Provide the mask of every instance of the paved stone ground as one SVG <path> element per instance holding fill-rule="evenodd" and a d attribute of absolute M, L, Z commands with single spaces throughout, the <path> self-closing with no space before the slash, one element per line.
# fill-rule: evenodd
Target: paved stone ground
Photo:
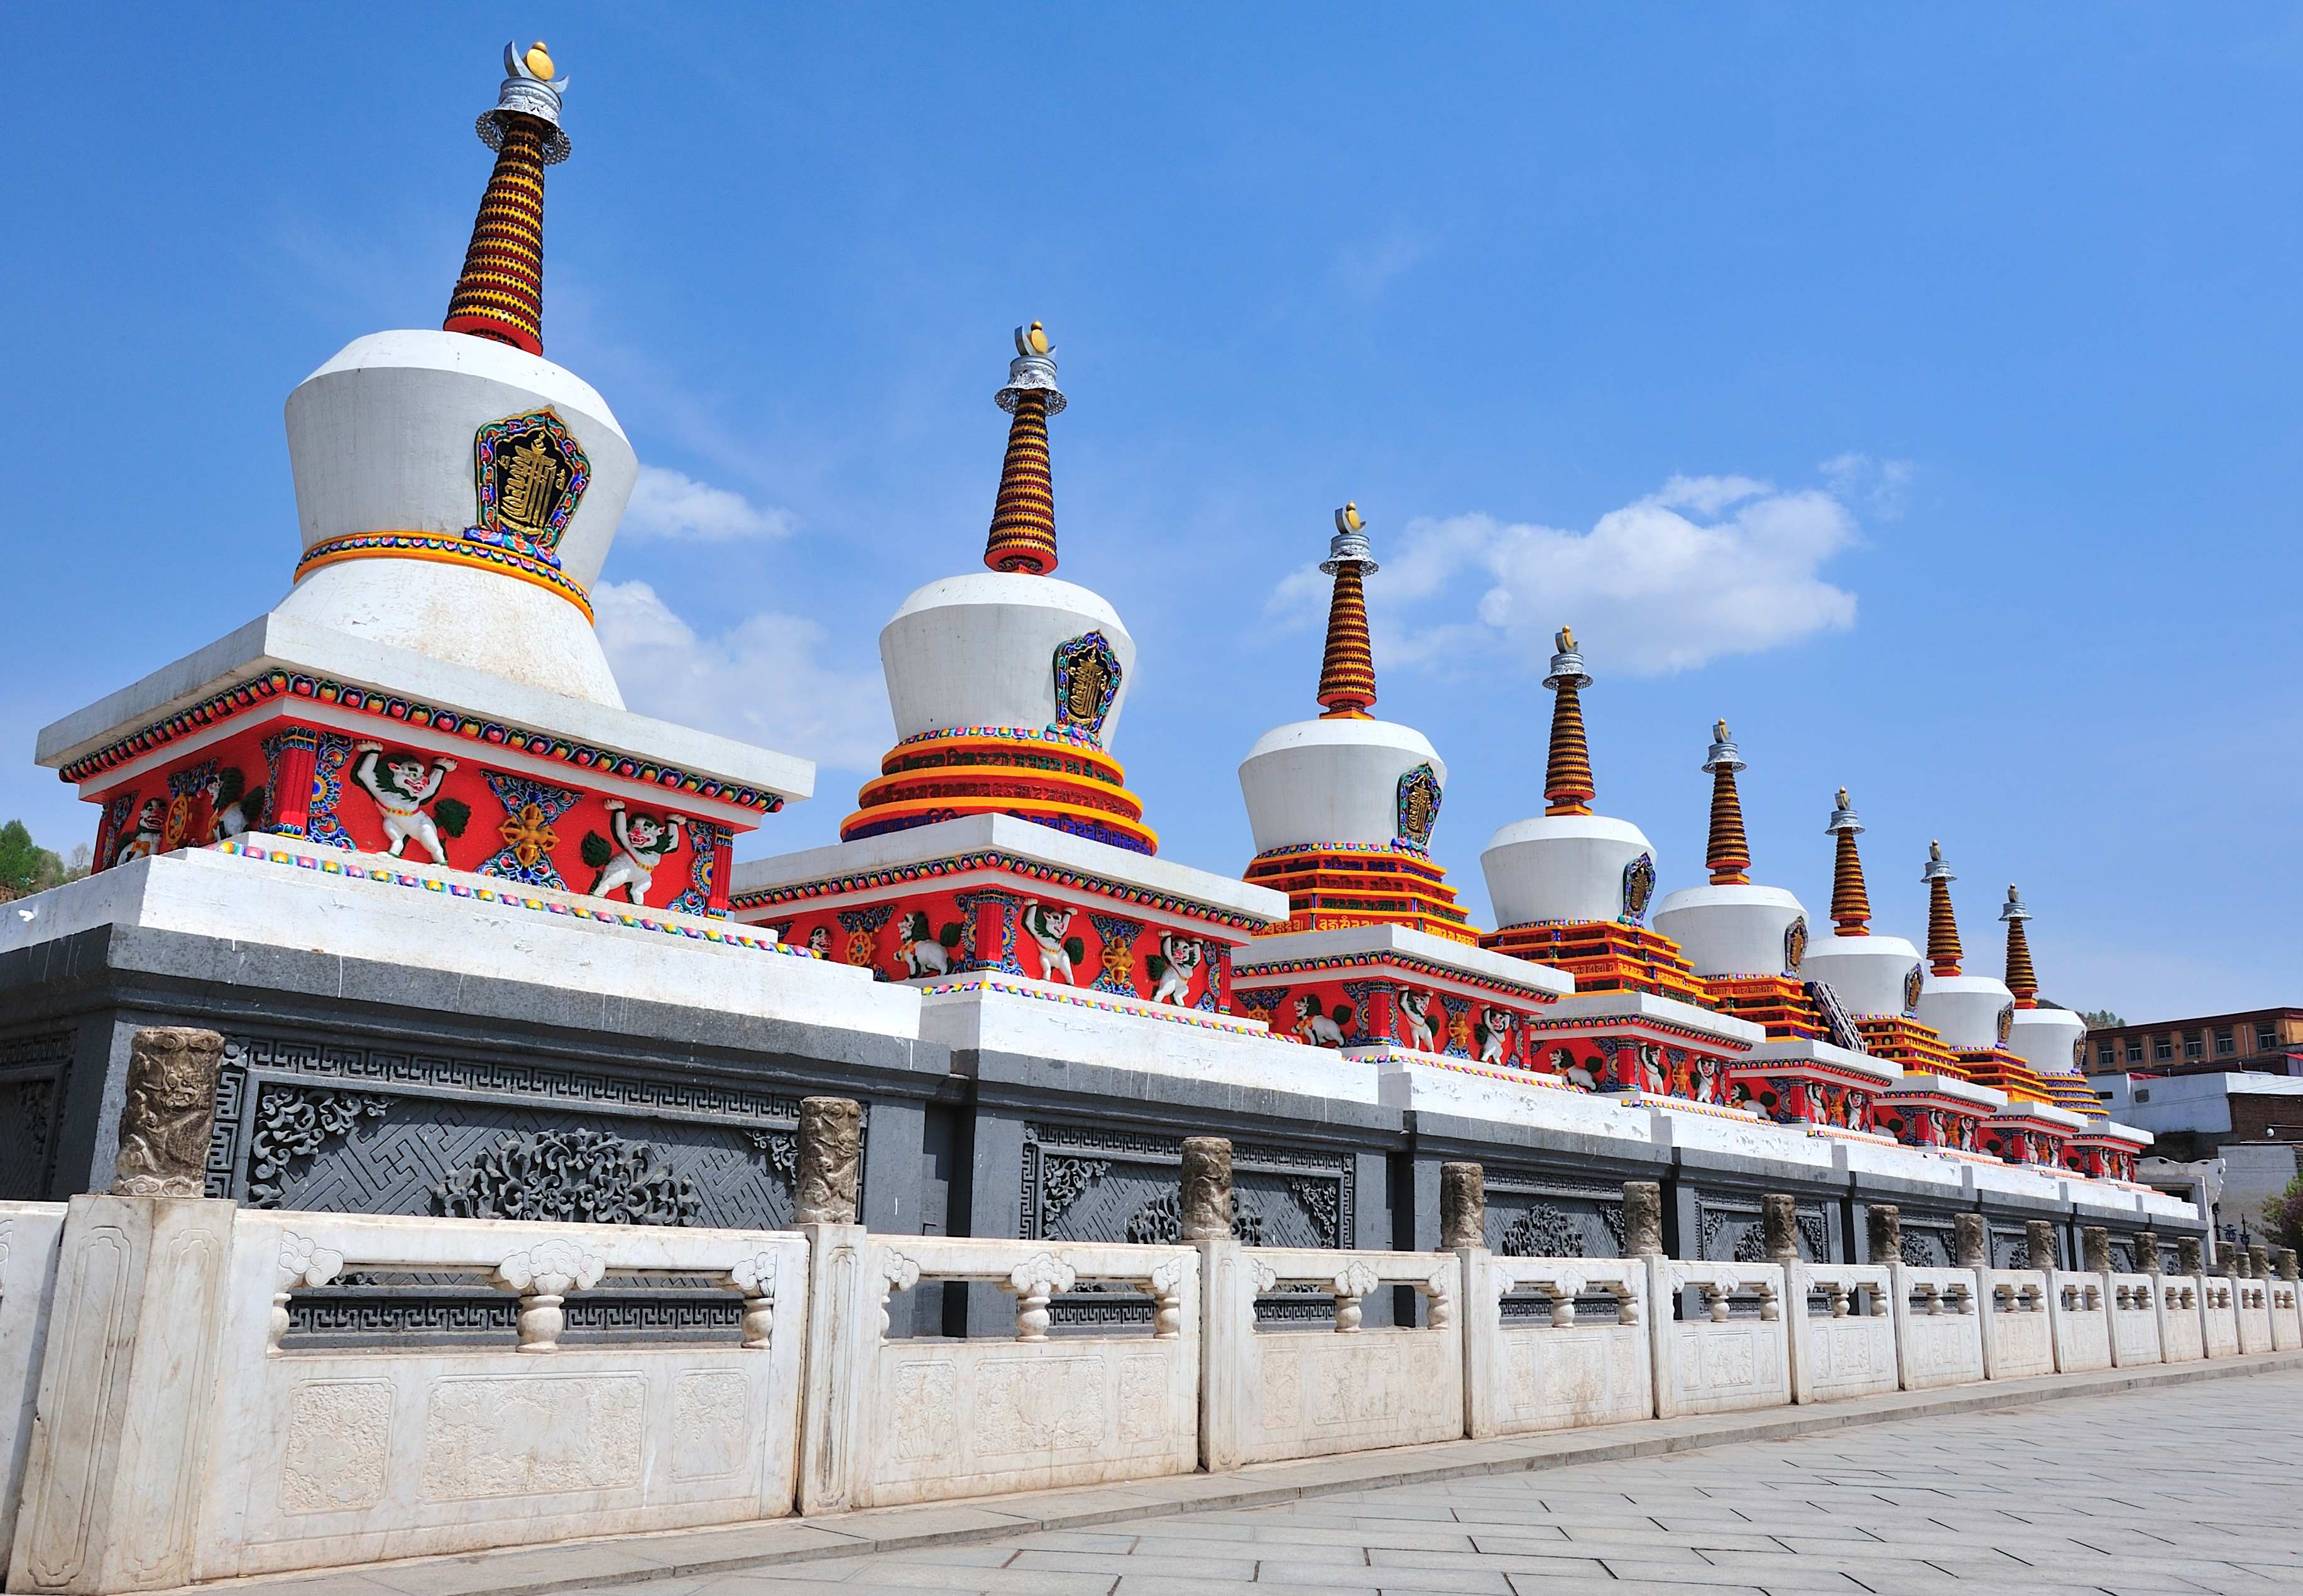
<path fill-rule="evenodd" d="M 2014 1409 L 1901 1421 L 1772 1443 L 1750 1442 L 1655 1457 L 1369 1490 L 1243 1510 L 1192 1514 L 983 1543 L 791 1564 L 713 1577 L 596 1587 L 627 1596 L 846 1596 L 923 1592 L 1045 1593 L 1049 1596 L 1228 1596 L 1270 1586 L 1346 1596 L 1472 1592 L 1497 1596 L 1691 1596 L 1699 1587 L 1732 1596 L 1817 1592 L 1980 1596 L 1986 1592 L 2273 1592 L 2303 1585 L 2303 1373 L 2285 1372 Z"/>

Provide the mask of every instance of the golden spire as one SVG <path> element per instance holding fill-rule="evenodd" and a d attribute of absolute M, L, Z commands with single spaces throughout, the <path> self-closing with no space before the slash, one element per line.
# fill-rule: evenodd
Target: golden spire
<path fill-rule="evenodd" d="M 1364 531 L 1365 520 L 1353 502 L 1336 511 L 1329 557 L 1320 568 L 1335 577 L 1320 680 L 1316 697 L 1323 711 L 1321 718 L 1362 718 L 1376 701 L 1374 671 L 1364 599 L 1363 577 L 1378 569 Z"/>
<path fill-rule="evenodd" d="M 1748 884 L 1750 858 L 1734 773 L 1746 766 L 1729 734 L 1727 724 L 1723 718 L 1715 722 L 1713 743 L 1702 769 L 1714 776 L 1707 862 L 1712 885 Z"/>
<path fill-rule="evenodd" d="M 1066 398 L 1057 385 L 1053 346 L 1041 322 L 1015 331 L 1016 359 L 1011 361 L 1008 384 L 995 395 L 996 402 L 1013 416 L 983 562 L 993 570 L 1036 574 L 1052 573 L 1058 564 L 1047 420 L 1065 409 Z"/>
<path fill-rule="evenodd" d="M 1579 695 L 1580 688 L 1590 685 L 1592 678 L 1586 673 L 1570 628 L 1561 627 L 1556 638 L 1556 649 L 1543 686 L 1555 691 L 1545 792 L 1548 815 L 1588 815 L 1595 792 Z"/>
<path fill-rule="evenodd" d="M 1934 975 L 1956 976 L 1961 973 L 1962 950 L 1948 888 L 1954 877 L 1943 859 L 1939 841 L 1931 840 L 1929 859 L 1923 870 L 1923 880 L 1929 888 L 1928 934 L 1927 952 Z"/>
<path fill-rule="evenodd" d="M 1836 837 L 1833 894 L 1830 913 L 1838 935 L 1844 937 L 1867 935 L 1870 908 L 1861 865 L 1854 838 L 1864 830 L 1850 803 L 1846 787 L 1837 789 L 1837 806 L 1826 829 Z"/>
<path fill-rule="evenodd" d="M 2029 946 L 2025 923 L 2031 916 L 2020 901 L 2016 886 L 2011 882 L 2001 916 L 2007 927 L 2004 982 L 2012 995 L 2017 1009 L 2029 1009 L 2037 1008 L 2037 982 Z"/>
<path fill-rule="evenodd" d="M 521 55 L 508 42 L 498 107 L 477 119 L 477 135 L 497 156 L 474 224 L 464 266 L 452 293 L 443 330 L 486 338 L 540 356 L 544 168 L 567 157 L 571 145 L 558 122 L 568 78 L 553 79 L 554 64 L 541 40 Z"/>

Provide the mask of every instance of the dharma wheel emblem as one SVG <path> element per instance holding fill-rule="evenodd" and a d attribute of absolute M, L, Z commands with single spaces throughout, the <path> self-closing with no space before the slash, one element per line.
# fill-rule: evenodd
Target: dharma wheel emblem
<path fill-rule="evenodd" d="M 1053 665 L 1057 726 L 1077 729 L 1099 742 L 1103 724 L 1120 688 L 1122 673 L 1116 653 L 1101 633 L 1093 631 L 1062 642 L 1054 652 Z"/>
<path fill-rule="evenodd" d="M 1427 847 L 1442 804 L 1442 789 L 1432 765 L 1424 762 L 1401 775 L 1396 789 L 1396 836 L 1420 848 Z"/>
<path fill-rule="evenodd" d="M 556 413 L 548 408 L 486 423 L 475 435 L 475 461 L 479 533 L 485 541 L 504 544 L 529 554 L 553 557 L 591 479 L 588 459 Z"/>

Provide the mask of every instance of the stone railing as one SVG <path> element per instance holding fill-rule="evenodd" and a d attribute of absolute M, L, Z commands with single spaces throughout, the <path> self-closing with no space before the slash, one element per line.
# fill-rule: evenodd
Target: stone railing
<path fill-rule="evenodd" d="M 1623 1259 L 1504 1257 L 1489 1249 L 1478 1166 L 1446 1166 L 1438 1252 L 1265 1249 L 1233 1240 L 1228 1143 L 1192 1137 L 1183 1157 L 1178 1246 L 875 1235 L 856 1223 L 856 1105 L 813 1098 L 801 1104 L 795 1231 L 761 1232 L 259 1212 L 197 1196 L 206 1133 L 172 1119 L 147 1136 L 130 1115 L 116 1188 L 58 1205 L 0 1204 L 0 1431 L 6 1589 L 90 1595 L 411 1556 L 1152 1477 L 1358 1449 L 1746 1409 L 2046 1372 L 2155 1356 L 2224 1356 L 2240 1350 L 2243 1313 L 2303 1347 L 2292 1254 L 2234 1279 L 2204 1275 L 2188 1242 L 2182 1275 L 2113 1274 L 2107 1240 L 2090 1231 L 2086 1271 L 1987 1269 L 1979 1214 L 1955 1216 L 1960 1268 L 1801 1260 L 1790 1198 L 1764 1200 L 1764 1263 L 1675 1261 L 1665 1255 L 1659 1188 L 1626 1184 Z M 336 1333 L 325 1295 L 355 1286 L 366 1301 L 436 1290 L 443 1279 L 495 1305 L 458 1338 Z M 1014 1301 L 1013 1335 L 891 1338 L 890 1302 L 927 1280 L 996 1287 Z M 1257 1300 L 1326 1305 L 1317 1329 L 1258 1322 Z M 1901 1259 L 1894 1209 L 1871 1207 L 1871 1256 Z M 1056 1299 L 1110 1304 L 1095 1325 L 1057 1326 Z M 214 1052 L 191 1032 L 157 1050 L 164 1068 Z M 666 1310 L 617 1317 L 584 1311 L 592 1292 Z M 148 1033 L 139 1034 L 128 1084 L 132 1107 L 145 1082 Z"/>
<path fill-rule="evenodd" d="M 2156 1305 L 2162 1277 L 2155 1274 L 2110 1271 L 2104 1276 L 2107 1293 L 2111 1349 L 2115 1367 L 2129 1367 L 2153 1364 L 2164 1362 L 2160 1336 L 2160 1315 Z"/>
<path fill-rule="evenodd" d="M 1460 1317 L 1462 1263 L 1455 1256 L 1421 1253 L 1252 1248 L 1223 1238 L 1200 1242 L 1206 1284 L 1205 1329 L 1206 1366 L 1200 1381 L 1201 1449 L 1210 1469 L 1457 1438 L 1464 1434 L 1464 1360 Z M 1258 1326 L 1258 1297 L 1290 1287 L 1309 1288 L 1332 1301 L 1332 1323 L 1314 1329 Z M 1422 1326 L 1362 1327 L 1365 1298 L 1383 1287 L 1408 1286 L 1423 1303 Z"/>
<path fill-rule="evenodd" d="M 66 1211 L 63 1203 L 0 1203 L 0 1570 L 4 1570 L 19 1507 L 54 1295 L 54 1284 Z"/>
<path fill-rule="evenodd" d="M 1791 1400 L 1784 1305 L 1784 1272 L 1782 1265 L 1679 1262 L 1651 1255 L 1649 1262 L 1658 1417 L 1670 1417 L 1777 1406 Z"/>
<path fill-rule="evenodd" d="M 1481 1439 L 1649 1418 L 1654 1414 L 1653 1356 L 1648 1304 L 1648 1271 L 1642 1260 L 1502 1258 L 1477 1246 L 1463 1253 L 1467 1280 L 1464 1329 L 1470 1436 Z"/>
<path fill-rule="evenodd" d="M 2198 1305 L 2205 1355 L 2210 1358 L 2237 1355 L 2241 1351 L 2236 1303 L 2235 1282 L 2226 1277 L 2201 1276 L 2198 1278 Z"/>
<path fill-rule="evenodd" d="M 2274 1275 L 2265 1281 L 2270 1301 L 2270 1317 L 2274 1349 L 2283 1351 L 2303 1347 L 2303 1312 L 2299 1312 L 2299 1289 L 2296 1280 Z"/>
<path fill-rule="evenodd" d="M 2258 1354 L 2275 1350 L 2268 1282 L 2249 1275 L 2231 1280 L 2240 1350 L 2247 1354 Z"/>
<path fill-rule="evenodd" d="M 1805 1405 L 1894 1391 L 1899 1386 L 1890 1271 L 1885 1264 L 1810 1264 L 1793 1258 L 1787 1261 L 1789 1307 L 1788 1348 L 1793 1400 Z"/>
<path fill-rule="evenodd" d="M 1201 1328 L 1199 1256 L 1189 1247 L 868 1235 L 859 1225 L 811 1226 L 810 1323 L 815 1338 L 807 1365 L 799 1505 L 808 1514 L 1190 1472 L 1197 1466 Z M 925 1279 L 992 1283 L 1016 1299 L 1016 1332 L 1013 1339 L 890 1339 L 889 1297 Z M 1050 1299 L 1089 1285 L 1130 1290 L 1150 1299 L 1150 1324 L 1137 1336 L 1052 1334 Z"/>

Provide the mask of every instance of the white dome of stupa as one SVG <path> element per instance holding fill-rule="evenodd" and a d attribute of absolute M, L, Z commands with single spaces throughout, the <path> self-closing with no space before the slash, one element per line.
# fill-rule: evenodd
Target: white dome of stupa
<path fill-rule="evenodd" d="M 1800 899 L 1784 889 L 1750 883 L 1746 873 L 1750 864 L 1734 773 L 1746 767 L 1723 719 L 1715 724 L 1714 739 L 1702 769 L 1715 777 L 1707 863 L 1712 873 L 1710 884 L 1675 891 L 1665 899 L 1655 914 L 1656 929 L 1678 945 L 1699 976 L 1801 975 L 1809 936 L 1807 916 Z"/>

